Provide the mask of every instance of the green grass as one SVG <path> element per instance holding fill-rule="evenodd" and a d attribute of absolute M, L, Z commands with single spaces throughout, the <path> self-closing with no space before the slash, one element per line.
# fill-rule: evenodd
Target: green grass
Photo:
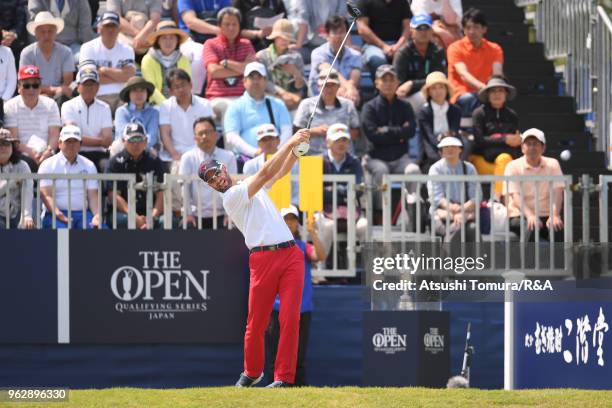
<path fill-rule="evenodd" d="M 390 388 L 360 388 L 356 387 L 326 388 L 265 389 L 238 389 L 231 387 L 216 388 L 166 389 L 167 390 L 153 389 L 118 388 L 99 390 L 76 390 L 70 391 L 68 403 L 36 403 L 0 404 L 2 406 L 19 408 L 32 407 L 48 407 L 52 408 L 69 407 L 87 408 L 92 407 L 144 407 L 148 408 L 161 407 L 183 408 L 190 407 L 206 408 L 213 407 L 262 407 L 266 408 L 279 407 L 347 407 L 351 408 L 370 407 L 422 407 L 426 408 L 453 407 L 576 407 L 584 408 L 599 407 L 612 407 L 612 391 L 591 391 L 567 389 L 554 389 L 515 391 L 464 389 Z"/>

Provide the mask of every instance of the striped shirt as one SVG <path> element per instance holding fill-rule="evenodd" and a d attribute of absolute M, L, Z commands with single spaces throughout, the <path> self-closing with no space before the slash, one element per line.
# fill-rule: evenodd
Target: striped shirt
<path fill-rule="evenodd" d="M 208 64 L 218 64 L 225 59 L 234 61 L 243 62 L 251 55 L 255 56 L 255 51 L 250 41 L 246 39 L 238 37 L 233 45 L 230 45 L 224 36 L 219 35 L 216 37 L 208 40 L 204 43 L 203 52 L 203 60 L 205 69 L 208 71 Z M 241 96 L 245 91 L 242 74 L 235 77 L 221 78 L 212 79 L 209 75 L 206 88 L 206 97 L 210 99 L 217 97 L 228 97 Z"/>
<path fill-rule="evenodd" d="M 22 144 L 27 145 L 30 138 L 34 135 L 48 143 L 48 133 L 50 127 L 61 126 L 59 109 L 56 103 L 52 99 L 42 95 L 38 96 L 38 101 L 35 107 L 31 109 L 24 104 L 21 95 L 17 95 L 9 100 L 4 106 L 5 120 L 5 128 L 17 128 L 19 138 Z"/>

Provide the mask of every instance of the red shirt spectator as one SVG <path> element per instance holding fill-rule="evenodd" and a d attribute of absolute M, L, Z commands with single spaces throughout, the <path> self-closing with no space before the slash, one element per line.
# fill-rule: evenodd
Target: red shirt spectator
<path fill-rule="evenodd" d="M 239 15 L 233 14 L 233 8 L 228 7 L 221 11 L 219 18 L 220 33 L 214 38 L 208 40 L 204 43 L 203 54 L 204 65 L 208 74 L 206 89 L 206 96 L 210 99 L 218 97 L 240 97 L 244 92 L 243 76 L 244 68 L 248 62 L 255 60 L 255 51 L 250 41 L 240 37 L 240 22 Z M 227 10 L 226 14 L 222 13 Z"/>

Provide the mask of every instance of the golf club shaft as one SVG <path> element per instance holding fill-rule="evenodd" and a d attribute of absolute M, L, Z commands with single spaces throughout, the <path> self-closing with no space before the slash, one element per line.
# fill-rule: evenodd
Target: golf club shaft
<path fill-rule="evenodd" d="M 333 60 L 322 85 L 320 88 L 319 94 L 317 98 L 316 103 L 307 123 L 306 128 L 310 130 L 311 124 L 313 119 L 321 99 L 323 90 L 327 82 L 334 65 L 344 46 L 346 42 L 357 19 L 354 19 L 350 25 L 344 38 Z"/>

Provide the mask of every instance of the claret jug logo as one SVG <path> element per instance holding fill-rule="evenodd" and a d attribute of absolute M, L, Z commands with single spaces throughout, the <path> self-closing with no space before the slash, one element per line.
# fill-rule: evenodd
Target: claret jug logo
<path fill-rule="evenodd" d="M 167 320 L 174 319 L 181 314 L 203 312 L 207 311 L 208 291 L 208 282 L 209 270 L 200 270 L 186 269 L 181 263 L 181 253 L 177 251 L 139 251 L 138 255 L 140 260 L 140 268 L 129 265 L 120 266 L 112 274 L 110 280 L 110 288 L 113 295 L 118 300 L 115 304 L 115 310 L 119 313 L 141 313 L 150 320 Z"/>

